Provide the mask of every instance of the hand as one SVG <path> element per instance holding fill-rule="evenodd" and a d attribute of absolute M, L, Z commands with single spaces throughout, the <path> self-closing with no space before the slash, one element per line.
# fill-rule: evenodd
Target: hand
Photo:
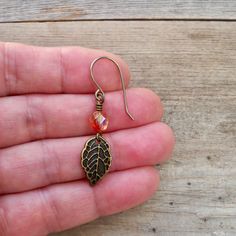
<path fill-rule="evenodd" d="M 157 170 L 152 166 L 166 160 L 172 152 L 174 141 L 171 129 L 166 125 L 160 122 L 163 112 L 160 100 L 151 90 L 140 88 L 127 89 L 127 98 L 130 111 L 136 121 L 131 121 L 124 111 L 121 84 L 116 67 L 110 62 L 106 60 L 97 63 L 95 69 L 96 79 L 105 92 L 106 99 L 103 109 L 110 118 L 108 132 L 104 136 L 110 145 L 113 159 L 110 171 L 103 180 L 93 187 L 84 179 L 85 175 L 80 165 L 80 154 L 87 139 L 94 133 L 89 125 L 88 119 L 95 110 L 95 102 L 94 93 L 96 89 L 90 78 L 89 66 L 92 60 L 100 56 L 107 56 L 116 60 L 121 67 L 127 86 L 130 76 L 127 65 L 118 57 L 106 52 L 76 47 L 54 48 L 42 48 L 10 43 L 0 43 L 0 187 L 0 235 L 15 235 L 19 236 L 38 235 L 46 235 L 51 232 L 61 231 L 90 221 L 100 216 L 108 215 L 128 209 L 147 200 L 157 189 L 159 182 L 159 176 Z"/>

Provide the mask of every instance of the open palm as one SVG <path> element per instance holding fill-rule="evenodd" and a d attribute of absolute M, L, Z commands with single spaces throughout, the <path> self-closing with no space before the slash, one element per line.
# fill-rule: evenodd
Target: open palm
<path fill-rule="evenodd" d="M 155 191 L 159 182 L 159 176 L 153 165 L 165 161 L 173 150 L 174 140 L 171 129 L 166 125 L 160 122 L 163 112 L 160 100 L 154 93 L 146 89 L 138 88 L 127 90 L 127 97 L 130 111 L 136 120 L 132 121 L 124 112 L 122 92 L 118 72 L 115 66 L 108 61 L 99 62 L 95 69 L 97 80 L 106 93 L 106 100 L 103 108 L 110 120 L 109 127 L 104 136 L 110 145 L 113 159 L 111 169 L 104 179 L 92 188 L 85 179 L 85 175 L 80 165 L 80 154 L 87 139 L 94 133 L 89 124 L 88 120 L 95 109 L 94 93 L 96 89 L 90 79 L 89 69 L 90 63 L 98 56 L 110 56 L 118 62 L 122 70 L 127 86 L 130 77 L 127 65 L 118 57 L 106 52 L 76 47 L 54 48 L 42 48 L 10 43 L 0 43 L 0 187 L 0 235 L 30 235 L 46 235 L 51 232 L 61 231 L 93 220 L 98 217 L 115 213 L 132 207 L 148 199 Z"/>

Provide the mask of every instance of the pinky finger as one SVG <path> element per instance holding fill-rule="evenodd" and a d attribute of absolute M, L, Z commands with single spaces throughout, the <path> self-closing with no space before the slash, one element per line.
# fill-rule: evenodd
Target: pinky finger
<path fill-rule="evenodd" d="M 0 234 L 2 235 L 47 235 L 48 233 L 62 231 L 75 226 L 80 225 L 93 220 L 100 216 L 108 215 L 125 210 L 141 203 L 148 199 L 155 191 L 159 183 L 159 176 L 157 171 L 152 167 L 142 167 L 133 169 L 111 173 L 101 182 L 94 187 L 90 187 L 86 181 L 82 180 L 77 182 L 54 185 L 41 189 L 23 193 L 2 196 L 0 199 Z"/>

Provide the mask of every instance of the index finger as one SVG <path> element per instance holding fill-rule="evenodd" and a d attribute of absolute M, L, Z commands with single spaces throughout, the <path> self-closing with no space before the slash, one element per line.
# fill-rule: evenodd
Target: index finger
<path fill-rule="evenodd" d="M 39 47 L 13 43 L 0 43 L 0 96 L 14 95 L 19 94 L 44 93 L 90 93 L 95 91 L 96 87 L 90 79 L 90 63 L 96 58 L 102 56 L 110 57 L 118 63 L 122 71 L 126 86 L 127 86 L 129 79 L 129 72 L 127 64 L 117 56 L 101 50 L 90 49 L 79 47 Z M 101 60 L 95 65 L 94 72 L 97 81 L 104 91 L 111 91 L 121 89 L 121 83 L 118 70 L 112 62 L 107 60 Z"/>

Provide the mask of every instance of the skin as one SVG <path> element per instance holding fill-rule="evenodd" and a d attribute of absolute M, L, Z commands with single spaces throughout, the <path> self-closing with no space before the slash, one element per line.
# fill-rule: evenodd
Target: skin
<path fill-rule="evenodd" d="M 94 72 L 97 81 L 105 91 L 106 101 L 103 108 L 110 120 L 109 128 L 104 135 L 110 145 L 113 159 L 111 169 L 105 178 L 92 188 L 85 179 L 84 173 L 80 165 L 80 153 L 86 141 L 94 132 L 89 125 L 88 120 L 95 108 L 94 93 L 96 89 L 90 78 L 89 66 L 94 59 L 100 56 L 109 56 L 118 62 L 124 75 L 126 87 L 129 84 L 130 74 L 127 64 L 119 57 L 108 52 L 77 47 L 49 48 L 36 47 L 12 43 L 0 43 L 0 148 L 0 235 L 23 235 L 32 235 L 39 236 L 60 231 L 89 222 L 99 217 L 123 211 L 144 202 L 154 194 L 159 184 L 159 173 L 153 166 L 167 160 L 171 155 L 174 144 L 174 138 L 172 130 L 165 124 L 161 122 L 163 111 L 162 105 L 158 96 L 150 90 L 139 88 L 127 89 L 127 97 L 130 111 L 136 120 L 131 121 L 124 111 L 121 85 L 118 72 L 114 65 L 106 60 L 101 60 L 96 64 Z"/>

